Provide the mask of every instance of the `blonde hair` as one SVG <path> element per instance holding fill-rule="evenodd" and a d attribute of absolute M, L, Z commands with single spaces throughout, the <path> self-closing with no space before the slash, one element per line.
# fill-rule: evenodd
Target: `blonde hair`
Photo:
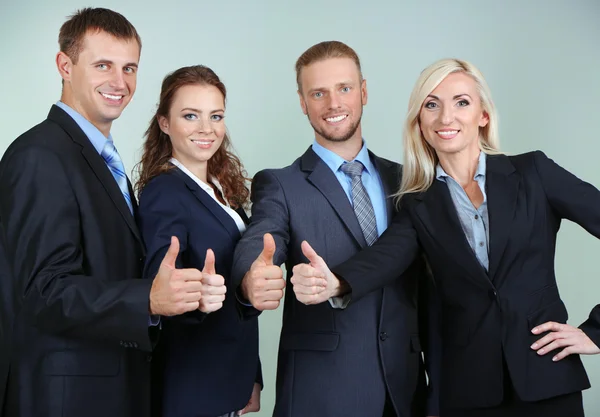
<path fill-rule="evenodd" d="M 398 205 L 403 195 L 410 193 L 417 193 L 426 191 L 431 185 L 435 177 L 435 170 L 438 160 L 435 150 L 428 144 L 422 135 L 419 118 L 421 108 L 428 95 L 450 74 L 460 72 L 467 74 L 476 82 L 483 110 L 489 117 L 489 121 L 485 127 L 480 128 L 479 147 L 482 151 L 488 154 L 499 154 L 498 121 L 498 116 L 491 96 L 491 92 L 481 72 L 473 65 L 466 61 L 455 59 L 442 59 L 425 68 L 421 73 L 410 96 L 409 106 L 403 133 L 404 153 L 404 162 L 402 179 L 399 191 L 394 196 Z"/>

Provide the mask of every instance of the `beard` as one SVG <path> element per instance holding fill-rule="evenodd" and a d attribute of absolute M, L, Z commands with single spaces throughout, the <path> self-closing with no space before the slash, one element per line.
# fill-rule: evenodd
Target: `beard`
<path fill-rule="evenodd" d="M 327 133 L 323 130 L 318 127 L 313 123 L 311 119 L 310 114 L 307 114 L 308 120 L 315 132 L 328 141 L 335 142 L 343 142 L 349 140 L 356 132 L 360 124 L 362 116 L 362 108 L 361 113 L 355 123 L 350 126 L 346 132 L 341 132 L 336 136 L 331 135 Z"/>

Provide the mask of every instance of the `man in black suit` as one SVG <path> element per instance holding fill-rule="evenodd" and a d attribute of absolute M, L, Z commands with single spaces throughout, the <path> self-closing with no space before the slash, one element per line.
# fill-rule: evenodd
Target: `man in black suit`
<path fill-rule="evenodd" d="M 286 285 L 279 265 L 285 262 L 290 277 L 292 265 L 306 261 L 300 244 L 304 240 L 311 241 L 329 263 L 340 263 L 377 239 L 392 218 L 393 206 L 389 195 L 398 188 L 401 167 L 368 151 L 362 137 L 361 122 L 362 110 L 367 100 L 366 82 L 362 77 L 359 59 L 354 50 L 341 42 L 331 41 L 312 46 L 298 60 L 296 66 L 300 106 L 314 129 L 315 143 L 291 165 L 282 169 L 261 171 L 254 177 L 252 192 L 253 202 L 251 224 L 238 244 L 234 257 L 233 276 L 240 283 L 237 294 L 246 315 L 256 314 L 262 310 L 277 308 Z M 308 307 L 297 301 L 296 288 L 288 281 L 283 316 L 277 375 L 277 394 L 274 417 L 325 417 L 424 416 L 424 375 L 418 326 L 417 301 L 417 278 L 423 272 L 418 264 L 402 279 L 365 297 L 346 309 L 344 299 L 333 299 L 322 305 Z"/>
<path fill-rule="evenodd" d="M 12 300 L 1 318 L 0 369 L 0 414 L 5 417 L 103 416 L 137 417 L 149 415 L 149 354 L 160 325 L 158 316 L 179 314 L 198 308 L 202 274 L 196 270 L 176 270 L 174 265 L 179 243 L 174 239 L 154 281 L 140 279 L 144 249 L 135 221 L 136 203 L 120 157 L 113 144 L 109 129 L 134 95 L 141 42 L 135 28 L 121 14 L 105 9 L 83 9 L 72 16 L 61 28 L 59 37 L 60 51 L 55 59 L 63 82 L 62 99 L 51 109 L 47 119 L 16 139 L 6 151 L 0 163 L 0 223 L 7 267 L 2 270 L 1 299 Z"/>

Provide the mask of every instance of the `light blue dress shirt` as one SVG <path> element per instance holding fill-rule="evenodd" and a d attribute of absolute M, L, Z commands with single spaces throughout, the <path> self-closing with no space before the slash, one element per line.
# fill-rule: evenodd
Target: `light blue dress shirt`
<path fill-rule="evenodd" d="M 473 179 L 478 183 L 480 189 L 483 195 L 483 203 L 476 209 L 472 203 L 464 190 L 458 182 L 448 175 L 438 163 L 436 169 L 436 179 L 447 184 L 449 191 L 457 213 L 464 233 L 470 246 L 475 254 L 481 266 L 488 270 L 489 266 L 489 222 L 487 202 L 487 197 L 485 189 L 486 173 L 486 153 L 480 152 L 478 166 Z"/>
<path fill-rule="evenodd" d="M 382 181 L 378 172 L 370 159 L 367 147 L 363 140 L 363 145 L 360 151 L 354 160 L 361 162 L 365 168 L 362 174 L 362 181 L 371 201 L 375 213 L 378 235 L 380 236 L 386 229 L 388 225 L 386 198 Z M 342 164 L 353 161 L 347 161 L 342 157 L 318 144 L 315 140 L 312 146 L 313 150 L 332 171 L 335 175 L 347 196 L 352 205 L 351 178 L 340 169 Z"/>

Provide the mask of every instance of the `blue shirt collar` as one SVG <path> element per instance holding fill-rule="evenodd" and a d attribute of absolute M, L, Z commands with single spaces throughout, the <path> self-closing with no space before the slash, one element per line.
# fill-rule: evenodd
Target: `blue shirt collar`
<path fill-rule="evenodd" d="M 480 150 L 480 154 L 478 160 L 478 166 L 473 179 L 476 180 L 479 178 L 485 179 L 486 173 L 486 154 Z M 444 170 L 438 162 L 436 169 L 436 179 L 443 181 L 449 176 Z"/>
<path fill-rule="evenodd" d="M 112 137 L 109 133 L 108 139 L 89 121 L 74 109 L 59 100 L 56 105 L 66 112 L 77 124 L 88 138 L 98 153 L 101 155 L 107 141 L 112 141 Z"/>
<path fill-rule="evenodd" d="M 312 145 L 313 150 L 334 173 L 337 172 L 343 163 L 353 161 L 347 161 L 336 153 L 322 146 L 315 140 Z M 353 159 L 362 163 L 368 173 L 372 174 L 375 170 L 375 168 L 371 162 L 366 144 L 366 143 L 363 139 L 363 145 L 357 156 Z"/>

